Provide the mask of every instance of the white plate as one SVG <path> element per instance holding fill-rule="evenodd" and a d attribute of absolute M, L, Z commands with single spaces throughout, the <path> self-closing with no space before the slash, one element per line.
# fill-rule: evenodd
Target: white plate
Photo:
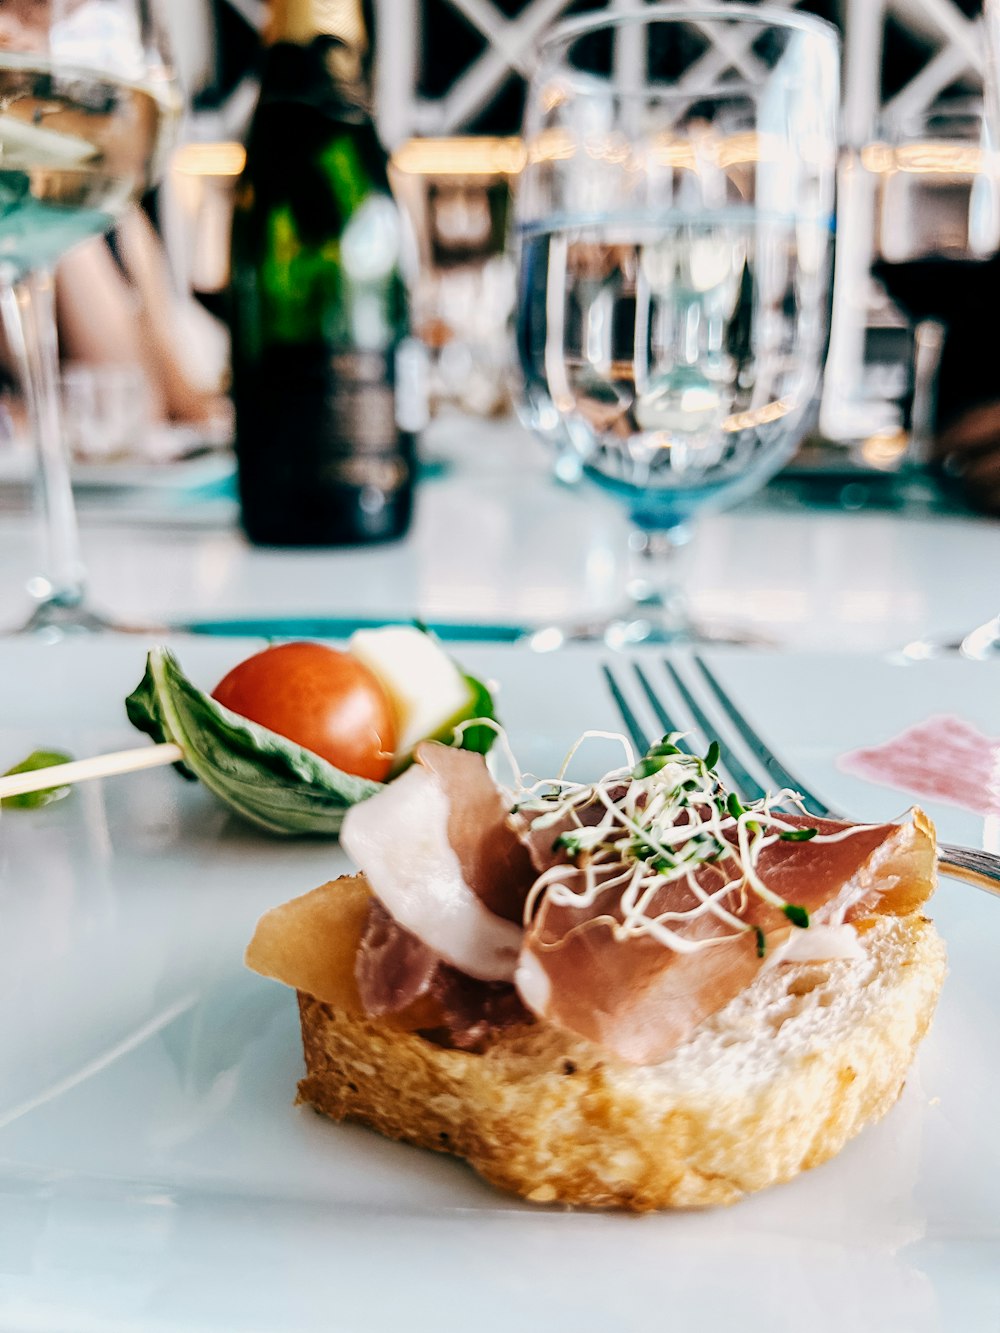
<path fill-rule="evenodd" d="M 950 973 L 936 1021 L 900 1104 L 831 1163 L 726 1211 L 633 1218 L 532 1208 L 494 1192 L 461 1164 L 326 1121 L 291 1104 L 301 1065 L 293 995 L 243 970 L 240 957 L 259 913 L 345 868 L 335 845 L 269 839 L 236 822 L 203 790 L 163 770 L 86 786 L 42 812 L 3 812 L 0 824 L 0 1326 L 5 1330 L 368 1330 L 384 1333 L 704 1329 L 994 1333 L 1000 1324 L 1000 966 L 1000 902 L 961 885 L 943 884 L 933 908 L 950 950 Z M 902 667 L 878 661 L 718 654 L 714 662 L 794 768 L 860 816 L 879 817 L 903 808 L 906 799 L 837 773 L 832 757 L 942 709 L 958 710 L 990 734 L 1000 734 L 1000 670 L 954 661 Z M 0 766 L 39 746 L 65 746 L 78 756 L 139 741 L 123 719 L 121 699 L 141 676 L 142 648 L 134 639 L 56 645 L 8 642 L 0 649 Z M 581 727 L 615 725 L 598 671 L 601 655 L 584 651 L 538 658 L 518 649 L 475 650 L 462 657 L 502 681 L 503 713 L 526 766 L 550 770 Z M 193 675 L 210 684 L 248 645 L 187 640 L 180 657 Z M 983 827 L 971 814 L 933 808 L 945 835 L 976 842 Z"/>
<path fill-rule="evenodd" d="M 141 489 L 164 490 L 191 490 L 220 484 L 235 474 L 235 460 L 230 450 L 211 448 L 207 451 L 173 456 L 165 452 L 161 459 L 147 459 L 130 456 L 106 460 L 74 461 L 71 467 L 72 485 L 78 491 L 120 491 Z M 0 487 L 21 487 L 29 485 L 33 478 L 33 452 L 29 449 L 11 447 L 0 451 Z M 197 438 L 189 428 L 179 428 L 173 433 L 164 428 L 164 434 L 175 433 L 189 451 L 197 448 Z"/>

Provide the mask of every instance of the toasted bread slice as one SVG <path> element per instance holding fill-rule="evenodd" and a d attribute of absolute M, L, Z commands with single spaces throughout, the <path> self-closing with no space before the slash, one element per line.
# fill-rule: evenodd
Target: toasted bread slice
<path fill-rule="evenodd" d="M 862 932 L 863 958 L 772 966 L 658 1066 L 632 1066 L 609 1056 L 599 1047 L 541 1022 L 499 1032 L 483 1054 L 445 1049 L 396 1024 L 363 1016 L 351 980 L 341 975 L 358 921 L 364 881 L 342 881 L 344 892 L 316 899 L 327 929 L 342 900 L 344 920 L 335 957 L 312 969 L 313 995 L 273 955 L 271 936 L 283 937 L 281 923 L 264 919 L 247 956 L 251 967 L 298 986 L 307 1075 L 299 1084 L 299 1098 L 330 1117 L 365 1122 L 389 1137 L 463 1157 L 491 1183 L 535 1201 L 643 1210 L 728 1203 L 829 1159 L 866 1124 L 880 1118 L 897 1099 L 919 1041 L 931 1021 L 945 970 L 944 946 L 930 922 L 918 914 L 877 919 Z"/>

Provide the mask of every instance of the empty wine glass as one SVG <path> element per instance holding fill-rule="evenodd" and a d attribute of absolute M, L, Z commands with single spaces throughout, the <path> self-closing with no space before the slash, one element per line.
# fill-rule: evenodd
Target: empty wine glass
<path fill-rule="evenodd" d="M 84 238 L 104 232 L 156 176 L 180 105 L 151 0 L 4 0 L 0 8 L 0 313 L 8 342 L 17 363 L 37 451 L 37 488 L 45 535 L 43 571 L 28 585 L 36 606 L 25 628 L 55 634 L 104 628 L 108 623 L 88 608 L 67 453 L 60 417 L 58 360 L 54 305 L 53 265 L 64 252 Z"/>
<path fill-rule="evenodd" d="M 750 495 L 788 459 L 798 442 L 818 384 L 826 337 L 839 87 L 837 33 L 821 20 L 764 7 L 722 4 L 687 8 L 665 5 L 565 22 L 544 42 L 528 94 L 524 126 L 528 157 L 517 196 L 515 246 L 519 254 L 518 349 L 526 399 L 560 421 L 588 480 L 621 499 L 636 526 L 630 545 L 639 560 L 628 609 L 607 623 L 564 630 L 574 637 L 604 636 L 610 643 L 726 636 L 716 628 L 692 625 L 677 587 L 673 556 L 700 512 Z"/>

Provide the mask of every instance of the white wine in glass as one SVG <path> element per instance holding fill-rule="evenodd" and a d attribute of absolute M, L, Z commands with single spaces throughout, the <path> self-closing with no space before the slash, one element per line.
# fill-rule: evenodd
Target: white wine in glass
<path fill-rule="evenodd" d="M 60 416 L 52 265 L 75 243 L 108 230 L 127 205 L 155 181 L 180 107 L 160 28 L 149 0 L 0 0 L 0 310 L 6 337 L 17 363 L 37 452 L 38 497 L 44 522 L 45 547 L 42 571 L 28 586 L 36 606 L 25 628 L 53 633 L 104 628 L 110 624 L 87 607 L 68 460 Z"/>

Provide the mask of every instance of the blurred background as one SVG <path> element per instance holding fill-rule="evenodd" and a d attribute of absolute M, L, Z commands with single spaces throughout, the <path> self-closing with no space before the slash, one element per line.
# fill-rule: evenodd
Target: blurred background
<path fill-rule="evenodd" d="M 819 473 L 847 468 L 875 476 L 945 456 L 936 442 L 957 419 L 995 399 L 989 341 L 978 335 L 998 296 L 990 226 L 977 202 L 985 49 L 976 0 L 809 0 L 796 7 L 837 23 L 844 40 L 843 124 L 832 328 L 823 397 L 794 466 Z M 100 462 L 137 449 L 154 462 L 225 445 L 231 431 L 227 298 L 233 199 L 258 90 L 268 6 L 261 0 L 172 0 L 164 9 L 185 104 L 179 138 L 163 181 L 118 227 L 110 250 L 98 240 L 78 248 L 63 262 L 59 277 L 60 327 L 70 442 L 76 458 Z M 408 270 L 412 329 L 427 351 L 431 410 L 499 417 L 517 408 L 518 390 L 509 355 L 515 276 L 506 249 L 510 189 L 525 161 L 519 134 L 527 75 L 542 31 L 565 16 L 642 7 L 632 0 L 368 0 L 364 12 L 375 41 L 373 96 L 376 125 L 391 156 L 391 179 L 413 235 Z M 982 508 L 1000 508 L 1000 486 L 974 488 L 970 500 Z M 935 260 L 961 260 L 935 280 Z"/>
<path fill-rule="evenodd" d="M 967 226 L 970 184 L 947 161 L 931 185 L 920 175 L 901 186 L 890 159 L 870 146 L 942 133 L 925 119 L 943 106 L 974 115 L 983 90 L 985 44 L 976 29 L 977 0 L 812 0 L 797 7 L 837 23 L 844 35 L 844 159 L 841 172 L 833 325 L 823 404 L 816 423 L 822 437 L 850 447 L 855 461 L 889 471 L 905 456 L 927 452 L 938 415 L 931 399 L 948 326 L 955 346 L 943 369 L 941 419 L 992 394 L 991 376 L 982 363 L 982 339 L 962 338 L 961 326 L 991 303 L 981 272 L 962 281 L 949 269 L 948 291 L 916 298 L 892 269 L 951 244 L 941 233 Z M 375 112 L 379 130 L 395 161 L 394 185 L 418 231 L 420 263 L 413 304 L 415 329 L 433 355 L 432 397 L 437 408 L 449 402 L 483 415 L 509 410 L 512 386 L 498 371 L 513 297 L 513 275 L 503 254 L 508 184 L 521 166 L 518 141 L 527 75 L 540 34 L 559 17 L 630 6 L 579 0 L 375 0 Z M 240 167 L 240 146 L 255 102 L 260 32 L 267 8 L 253 0 L 177 0 L 169 9 L 175 47 L 190 110 L 183 134 L 191 145 L 178 151 L 163 193 L 162 224 L 178 290 L 190 286 L 210 309 L 227 284 L 229 185 Z M 224 363 L 224 335 L 205 329 L 206 364 Z M 911 218 L 922 214 L 925 236 L 912 236 Z M 883 239 L 896 234 L 896 252 L 883 253 Z M 944 137 L 968 135 L 957 120 Z"/>

